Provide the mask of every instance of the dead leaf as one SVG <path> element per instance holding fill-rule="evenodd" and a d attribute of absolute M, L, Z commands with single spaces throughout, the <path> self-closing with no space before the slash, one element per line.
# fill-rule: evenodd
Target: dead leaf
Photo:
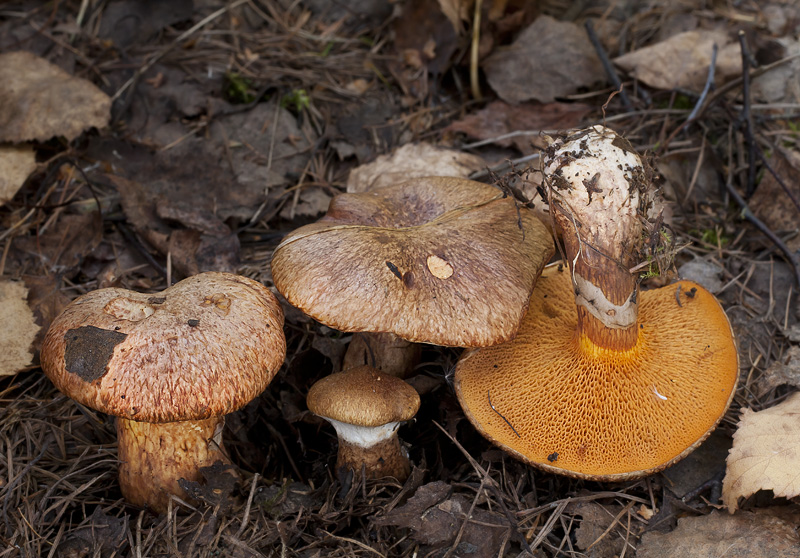
<path fill-rule="evenodd" d="M 582 517 L 578 528 L 574 530 L 575 542 L 578 548 L 585 551 L 584 555 L 590 558 L 613 558 L 621 554 L 626 541 L 613 529 L 607 533 L 606 531 L 622 508 L 618 505 L 604 506 L 594 502 L 583 502 L 585 503 L 570 504 L 566 510 Z M 621 527 L 621 522 L 616 524 Z"/>
<path fill-rule="evenodd" d="M 289 220 L 293 219 L 297 216 L 316 216 L 327 211 L 332 196 L 320 187 L 305 187 L 300 190 L 298 197 L 298 203 L 289 202 L 281 211 L 281 216 Z"/>
<path fill-rule="evenodd" d="M 115 517 L 104 512 L 98 505 L 91 516 L 83 521 L 89 525 L 79 527 L 71 532 L 64 542 L 59 545 L 57 555 L 61 557 L 106 556 L 119 556 L 127 542 L 128 526 L 128 517 L 127 513 L 121 517 Z"/>
<path fill-rule="evenodd" d="M 474 0 L 438 0 L 439 6 L 442 12 L 450 22 L 459 35 L 464 32 L 464 22 L 469 21 L 472 15 Z"/>
<path fill-rule="evenodd" d="M 559 21 L 547 16 L 540 16 L 528 28 L 524 30 L 509 48 L 498 49 L 483 62 L 482 66 L 492 87 L 503 100 L 510 103 L 518 103 L 531 100 L 547 103 L 576 92 L 580 87 L 586 87 L 605 80 L 605 74 L 595 51 L 582 27 L 570 22 Z"/>
<path fill-rule="evenodd" d="M 14 145 L 0 145 L 0 207 L 12 199 L 28 177 L 36 168 L 35 154 L 33 148 L 29 145 L 25 144 L 13 146 Z"/>
<path fill-rule="evenodd" d="M 636 552 L 636 558 L 718 558 L 723 556 L 731 558 L 800 558 L 800 539 L 795 531 L 795 526 L 781 519 L 762 513 L 741 512 L 734 515 L 727 515 L 713 510 L 710 515 L 706 516 L 680 518 L 676 529 L 668 533 L 648 532 L 644 534 Z"/>
<path fill-rule="evenodd" d="M 456 555 L 478 558 L 494 558 L 509 532 L 508 523 L 502 515 L 472 506 L 472 501 L 461 495 L 449 496 L 453 488 L 441 481 L 435 481 L 419 488 L 406 504 L 389 512 L 385 516 L 373 519 L 377 525 L 391 525 L 412 530 L 411 539 L 430 548 L 421 547 L 419 555 L 431 555 L 432 551 L 451 546 L 462 529 L 461 537 L 456 548 Z"/>
<path fill-rule="evenodd" d="M 0 141 L 19 143 L 32 140 L 45 141 L 55 136 L 62 136 L 70 141 L 86 130 L 92 127 L 103 128 L 109 123 L 111 101 L 109 97 L 88 80 L 72 76 L 60 68 L 29 52 L 19 51 L 0 55 Z"/>
<path fill-rule="evenodd" d="M 189 481 L 182 478 L 177 481 L 180 487 L 193 499 L 203 502 L 214 508 L 219 507 L 219 514 L 224 515 L 229 511 L 234 502 L 232 494 L 238 482 L 239 476 L 234 466 L 218 460 L 213 465 L 199 468 L 204 482 Z"/>
<path fill-rule="evenodd" d="M 769 62 L 785 58 L 793 58 L 790 62 L 780 65 L 761 75 L 753 77 L 752 84 L 752 95 L 754 99 L 758 99 L 766 103 L 797 103 L 800 99 L 800 50 L 800 43 L 792 35 L 770 41 L 765 49 L 759 49 L 755 56 L 760 61 L 766 58 Z M 772 53 L 762 52 L 771 46 Z"/>
<path fill-rule="evenodd" d="M 165 27 L 184 21 L 191 21 L 193 14 L 193 0 L 175 0 L 168 2 L 162 2 L 150 0 L 117 0 L 107 3 L 100 21 L 99 37 L 113 41 L 114 45 L 123 49 L 137 43 L 144 44 L 151 40 L 156 33 Z"/>
<path fill-rule="evenodd" d="M 446 131 L 463 133 L 473 139 L 484 140 L 498 137 L 513 132 L 525 130 L 535 132 L 547 130 L 563 130 L 577 128 L 585 116 L 594 109 L 590 105 L 578 103 L 525 103 L 513 105 L 497 100 L 489 104 L 484 108 L 448 125 Z M 495 144 L 505 147 L 514 146 L 524 154 L 533 153 L 532 140 L 536 139 L 536 134 L 496 140 Z"/>
<path fill-rule="evenodd" d="M 690 492 L 701 486 L 723 472 L 725 467 L 725 457 L 731 448 L 731 441 L 729 436 L 717 430 L 710 435 L 698 448 L 676 464 L 661 472 L 664 479 L 666 488 L 681 499 Z"/>
<path fill-rule="evenodd" d="M 800 476 L 797 465 L 800 461 L 800 393 L 794 393 L 782 403 L 768 409 L 758 412 L 743 408 L 737 431 L 733 435 L 734 443 L 727 460 L 727 469 L 723 484 L 722 499 L 731 514 L 737 510 L 739 497 L 747 497 L 761 490 L 772 490 L 775 497 L 791 498 L 800 495 Z"/>
<path fill-rule="evenodd" d="M 0 323 L 5 324 L 0 330 L 0 376 L 12 375 L 27 367 L 31 364 L 33 356 L 32 346 L 40 327 L 36 324 L 34 315 L 29 306 L 26 299 L 28 291 L 24 284 L 16 281 L 0 280 Z M 14 327 L 6 327 L 12 324 Z"/>
<path fill-rule="evenodd" d="M 69 274 L 77 270 L 86 256 L 99 245 L 102 239 L 103 228 L 101 216 L 95 211 L 90 213 L 78 214 L 62 214 L 52 223 L 46 231 L 38 235 L 21 236 L 14 239 L 13 248 L 38 269 L 44 269 L 50 272 Z"/>
<path fill-rule="evenodd" d="M 702 91 L 707 78 L 714 44 L 718 45 L 715 75 L 715 84 L 720 85 L 728 79 L 741 73 L 741 57 L 738 43 L 730 40 L 726 32 L 719 30 L 693 30 L 677 34 L 664 41 L 647 46 L 614 59 L 614 63 L 645 84 L 658 89 L 687 89 L 698 93 Z"/>
<path fill-rule="evenodd" d="M 417 53 L 426 70 L 432 74 L 441 75 L 450 67 L 453 56 L 458 46 L 456 29 L 443 12 L 439 3 L 425 0 L 411 0 L 404 3 L 400 15 L 394 20 L 393 24 L 395 35 L 395 47 L 398 52 L 413 51 Z"/>
<path fill-rule="evenodd" d="M 29 290 L 28 297 L 28 305 L 36 317 L 36 321 L 41 329 L 35 340 L 34 348 L 38 351 L 45 333 L 52 321 L 60 314 L 70 301 L 61 289 L 63 281 L 59 274 L 51 274 L 44 276 L 38 276 L 26 275 L 22 277 L 25 285 Z"/>
<path fill-rule="evenodd" d="M 759 395 L 765 394 L 772 389 L 784 385 L 788 385 L 796 387 L 800 387 L 800 346 L 791 346 L 783 358 L 772 363 L 757 381 Z"/>
<path fill-rule="evenodd" d="M 800 212 L 782 186 L 769 171 L 765 169 L 763 178 L 749 201 L 750 210 L 772 230 L 778 232 L 797 231 L 800 226 Z M 796 200 L 800 201 L 800 154 L 794 151 L 779 150 L 773 151 L 767 161 Z M 800 249 L 800 237 L 796 235 L 786 242 L 790 249 L 795 250 Z"/>
<path fill-rule="evenodd" d="M 465 178 L 472 173 L 485 167 L 487 163 L 479 156 L 453 150 L 426 143 L 406 144 L 387 155 L 379 156 L 375 161 L 357 167 L 350 172 L 347 184 L 347 193 L 362 192 L 403 182 L 412 178 L 431 176 L 443 176 Z"/>

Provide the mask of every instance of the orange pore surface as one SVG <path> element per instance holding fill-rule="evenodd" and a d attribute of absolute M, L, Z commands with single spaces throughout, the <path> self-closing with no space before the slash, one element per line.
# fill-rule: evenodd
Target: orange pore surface
<path fill-rule="evenodd" d="M 468 418 L 483 435 L 524 461 L 560 474 L 599 480 L 620 480 L 641 476 L 662 469 L 686 455 L 710 433 L 726 411 L 736 387 L 738 375 L 737 351 L 728 319 L 713 295 L 695 283 L 685 281 L 640 294 L 638 343 L 633 349 L 621 352 L 598 347 L 578 332 L 577 315 L 567 266 L 561 272 L 554 266 L 547 268 L 537 284 L 518 335 L 513 341 L 497 346 L 467 351 L 457 365 L 455 376 L 456 393 Z M 694 296 L 686 296 L 695 287 Z"/>

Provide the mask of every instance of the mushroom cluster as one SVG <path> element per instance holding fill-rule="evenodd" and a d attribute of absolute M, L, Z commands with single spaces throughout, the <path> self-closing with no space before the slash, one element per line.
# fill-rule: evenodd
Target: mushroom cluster
<path fill-rule="evenodd" d="M 273 253 L 272 274 L 275 286 L 291 304 L 325 325 L 347 332 L 384 333 L 383 340 L 373 337 L 350 344 L 357 356 L 345 356 L 346 365 L 373 364 L 385 372 L 404 377 L 410 365 L 402 354 L 416 350 L 410 342 L 463 347 L 489 346 L 507 341 L 515 335 L 537 278 L 553 252 L 553 243 L 544 225 L 529 211 L 518 209 L 514 200 L 493 186 L 458 178 L 428 177 L 356 194 L 342 194 L 333 199 L 325 216 L 318 222 L 300 228 L 287 235 Z"/>
<path fill-rule="evenodd" d="M 621 480 L 646 475 L 664 468 L 688 454 L 709 435 L 730 405 L 738 379 L 738 357 L 733 334 L 725 313 L 713 295 L 699 285 L 686 281 L 640 293 L 637 276 L 631 272 L 643 235 L 643 224 L 652 189 L 639 156 L 625 139 L 610 130 L 597 125 L 551 145 L 543 162 L 551 214 L 563 237 L 567 265 L 549 266 L 538 281 L 517 338 L 507 344 L 467 351 L 456 364 L 455 390 L 467 417 L 483 435 L 521 459 L 548 471 L 595 480 Z"/>
<path fill-rule="evenodd" d="M 199 468 L 226 461 L 221 435 L 225 415 L 244 406 L 265 389 L 285 359 L 282 309 L 273 294 L 259 282 L 228 273 L 206 272 L 186 279 L 158 294 L 143 294 L 117 288 L 100 289 L 77 298 L 54 320 L 45 337 L 41 352 L 42 369 L 59 390 L 79 403 L 117 417 L 121 491 L 129 502 L 164 512 L 171 495 L 186 497 L 177 480 L 200 481 Z"/>

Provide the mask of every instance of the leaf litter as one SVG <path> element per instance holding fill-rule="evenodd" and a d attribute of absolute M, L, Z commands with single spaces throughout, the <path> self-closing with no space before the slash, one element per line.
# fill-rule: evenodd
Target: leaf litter
<path fill-rule="evenodd" d="M 232 270 L 271 284 L 268 261 L 283 234 L 316 218 L 334 194 L 417 172 L 500 179 L 505 193 L 530 199 L 536 192 L 535 139 L 540 130 L 604 122 L 623 131 L 639 150 L 653 150 L 665 164 L 666 222 L 683 248 L 678 265 L 704 261 L 738 336 L 743 378 L 732 408 L 711 440 L 670 471 L 628 483 L 603 485 L 544 474 L 520 463 L 490 445 L 465 422 L 448 382 L 458 351 L 427 346 L 410 382 L 423 395 L 420 414 L 400 432 L 416 468 L 403 486 L 389 479 L 366 481 L 334 470 L 336 438 L 329 428 L 305 409 L 304 395 L 314 380 L 340 367 L 342 348 L 350 339 L 286 307 L 288 348 L 285 369 L 256 401 L 228 417 L 224 438 L 239 478 L 213 469 L 162 517 L 124 503 L 116 485 L 117 458 L 113 421 L 60 395 L 36 368 L 38 340 L 27 345 L 32 359 L 0 382 L 0 499 L 0 536 L 7 556 L 511 556 L 712 555 L 720 549 L 768 548 L 776 556 L 795 556 L 797 503 L 771 498 L 761 480 L 747 482 L 735 514 L 717 513 L 725 455 L 741 408 L 749 420 L 771 410 L 773 426 L 787 420 L 792 399 L 799 312 L 791 265 L 739 206 L 730 205 L 718 185 L 745 192 L 763 226 L 794 247 L 793 206 L 770 169 L 792 187 L 797 148 L 794 41 L 791 7 L 771 2 L 760 13 L 745 7 L 642 6 L 624 9 L 606 2 L 600 12 L 548 3 L 537 13 L 514 2 L 480 3 L 480 28 L 473 2 L 407 3 L 394 15 L 373 5 L 362 14 L 303 2 L 179 2 L 136 19 L 140 3 L 120 1 L 100 5 L 66 2 L 46 11 L 23 1 L 0 13 L 0 43 L 4 52 L 26 50 L 56 66 L 59 83 L 89 83 L 106 97 L 74 96 L 75 111 L 22 112 L 21 130 L 37 130 L 34 140 L 12 138 L 28 157 L 0 211 L 0 271 L 28 288 L 27 303 L 41 332 L 71 299 L 98 287 L 120 286 L 150 293 L 201 269 Z M 749 100 L 743 97 L 742 64 L 718 67 L 716 89 L 701 93 L 710 69 L 706 50 L 678 34 L 706 27 L 727 30 L 719 46 L 739 52 L 734 30 L 745 27 L 756 59 Z M 616 66 L 632 105 L 625 107 L 585 41 L 584 24 L 590 17 L 610 58 L 655 48 L 629 72 Z M 655 83 L 640 75 L 661 54 L 671 52 L 692 84 Z M 43 124 L 71 115 L 65 131 L 47 131 Z M 42 100 L 47 88 L 40 85 L 22 101 Z M 694 108 L 702 115 L 701 127 L 685 122 Z M 669 277 L 645 276 L 644 286 L 669 282 Z M 12 83 L 28 75 L 23 67 L 8 78 Z M 414 24 L 431 13 L 433 27 Z"/>

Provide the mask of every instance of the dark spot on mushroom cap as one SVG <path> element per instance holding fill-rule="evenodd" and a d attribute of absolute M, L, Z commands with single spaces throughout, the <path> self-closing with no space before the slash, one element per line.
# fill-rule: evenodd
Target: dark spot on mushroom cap
<path fill-rule="evenodd" d="M 187 322 L 187 324 L 191 327 L 195 327 L 199 325 L 200 321 L 197 319 L 189 319 Z"/>
<path fill-rule="evenodd" d="M 147 299 L 148 304 L 158 305 L 162 304 L 166 301 L 166 297 L 155 297 L 155 296 Z"/>
<path fill-rule="evenodd" d="M 414 272 L 410 270 L 402 275 L 402 280 L 404 284 L 407 288 L 413 288 L 415 281 Z"/>
<path fill-rule="evenodd" d="M 127 334 L 103 329 L 92 326 L 85 326 L 68 330 L 65 334 L 65 368 L 68 372 L 76 374 L 85 382 L 91 382 L 100 378 L 107 372 L 107 365 L 113 355 L 114 347 L 126 339 Z"/>

